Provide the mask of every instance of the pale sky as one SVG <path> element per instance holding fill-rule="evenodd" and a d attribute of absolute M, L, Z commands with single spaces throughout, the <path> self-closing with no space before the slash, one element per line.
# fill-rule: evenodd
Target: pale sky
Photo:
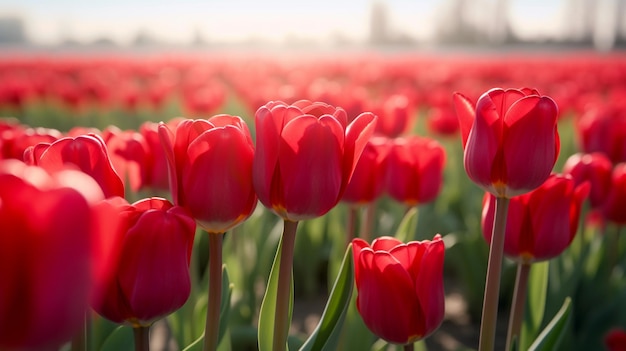
<path fill-rule="evenodd" d="M 332 33 L 339 33 L 352 40 L 363 40 L 367 38 L 371 5 L 374 0 L 320 0 L 312 1 L 260 0 L 106 0 L 3 0 L 0 6 L 0 15 L 17 15 L 26 19 L 28 37 L 37 43 L 52 44 L 68 37 L 80 41 L 89 41 L 105 36 L 122 44 L 130 42 L 140 30 L 167 41 L 183 43 L 191 41 L 195 32 L 199 31 L 206 39 L 214 41 L 239 40 L 252 37 L 281 41 L 288 35 L 319 40 L 328 39 Z M 557 37 L 563 30 L 562 0 L 509 0 L 509 15 L 515 30 L 523 36 Z M 440 22 L 441 14 L 451 0 L 378 0 L 386 3 L 392 28 L 420 39 L 427 39 L 433 34 L 435 26 Z M 471 0 L 476 12 L 482 11 L 494 0 Z"/>

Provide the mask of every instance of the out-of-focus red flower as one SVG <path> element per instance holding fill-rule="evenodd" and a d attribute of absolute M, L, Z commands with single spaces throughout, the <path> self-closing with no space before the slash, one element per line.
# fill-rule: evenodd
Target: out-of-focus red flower
<path fill-rule="evenodd" d="M 121 198 L 112 198 L 108 201 L 119 207 L 122 224 L 120 229 L 124 234 L 119 260 L 114 277 L 103 290 L 100 300 L 93 304 L 94 309 L 103 316 L 116 323 L 127 323 L 134 327 L 151 325 L 155 321 L 175 311 L 183 305 L 189 297 L 191 286 L 189 268 L 191 254 L 196 225 L 192 217 L 184 208 L 173 205 L 164 198 L 150 198 L 141 200 L 131 205 Z"/>
<path fill-rule="evenodd" d="M 443 268 L 445 248 L 440 235 L 436 235 L 432 241 L 410 242 L 405 244 L 392 237 L 381 237 L 374 240 L 371 246 L 362 239 L 353 239 L 352 243 L 357 293 L 356 307 L 367 327 L 380 338 L 395 344 L 407 344 L 425 338 L 438 328 L 444 317 L 444 305 Z"/>
<path fill-rule="evenodd" d="M 113 125 L 102 131 L 102 137 L 107 147 L 108 153 L 114 168 L 121 177 L 123 181 L 128 183 L 132 191 L 136 192 L 148 182 L 149 171 L 153 166 L 153 162 L 152 155 L 148 149 L 147 143 L 142 134 L 133 130 L 129 130 L 123 131 Z"/>
<path fill-rule="evenodd" d="M 626 105 L 611 104 L 592 107 L 578 120 L 577 129 L 582 150 L 586 153 L 599 152 L 606 154 L 613 163 L 626 162 L 626 143 L 623 142 L 626 138 Z"/>
<path fill-rule="evenodd" d="M 602 211 L 604 218 L 612 222 L 620 224 L 626 224 L 626 208 L 625 204 L 626 200 L 626 163 L 620 163 L 614 166 L 611 178 L 611 182 L 606 200 L 602 208 Z"/>
<path fill-rule="evenodd" d="M 24 160 L 24 152 L 29 147 L 41 143 L 51 143 L 57 140 L 63 136 L 61 132 L 55 129 L 38 127 L 39 128 L 31 128 L 23 125 L 15 124 L 1 132 L 0 137 L 0 149 L 2 152 L 0 158 L 7 159 L 11 158 L 20 160 Z"/>
<path fill-rule="evenodd" d="M 144 180 L 143 186 L 153 189 L 168 190 L 169 188 L 167 159 L 162 145 L 161 144 L 158 132 L 158 123 L 147 121 L 142 124 L 139 129 L 139 133 L 143 136 L 147 147 L 147 151 L 151 160 L 150 167 L 146 169 L 146 177 Z M 176 125 L 171 125 L 170 128 L 174 129 Z"/>
<path fill-rule="evenodd" d="M 551 175 L 540 187 L 533 191 L 510 199 L 507 218 L 504 251 L 505 255 L 513 259 L 527 263 L 551 259 L 559 255 L 569 246 L 577 231 L 582 203 L 589 193 L 589 183 L 584 183 L 577 186 L 571 176 Z M 485 239 L 490 244 L 495 212 L 495 198 L 492 194 L 486 193 L 483 202 L 482 226 Z"/>
<path fill-rule="evenodd" d="M 599 152 L 595 152 L 590 154 L 577 153 L 569 157 L 566 161 L 563 167 L 563 173 L 571 175 L 577 185 L 587 181 L 590 183 L 590 190 L 589 199 L 592 208 L 597 209 L 603 205 L 610 190 L 611 184 L 611 177 L 613 165 L 605 154 Z"/>
<path fill-rule="evenodd" d="M 459 121 L 457 117 L 452 110 L 440 107 L 434 107 L 429 110 L 427 118 L 427 126 L 430 132 L 436 135 L 447 136 L 454 136 L 458 135 L 459 129 Z"/>
<path fill-rule="evenodd" d="M 201 227 L 211 233 L 223 233 L 237 225 L 250 216 L 257 203 L 252 181 L 252 167 L 254 155 L 254 146 L 246 123 L 239 116 L 217 115 L 207 120 L 184 120 L 178 124 L 174 133 L 164 124 L 160 124 L 159 133 L 168 161 L 170 180 L 170 188 L 175 203 L 188 209 Z"/>
<path fill-rule="evenodd" d="M 607 351 L 626 351 L 626 330 L 619 328 L 613 328 L 606 333 L 604 337 L 604 344 Z"/>
<path fill-rule="evenodd" d="M 464 165 L 469 178 L 485 190 L 499 197 L 513 197 L 530 191 L 540 186 L 549 176 L 558 156 L 560 148 L 557 126 L 558 109 L 556 103 L 549 97 L 540 95 L 537 91 L 526 88 L 522 89 L 504 89 L 495 88 L 483 93 L 475 106 L 464 96 L 458 93 L 454 94 L 455 109 L 459 119 L 464 150 Z"/>
<path fill-rule="evenodd" d="M 256 127 L 256 151 L 254 159 L 254 186 L 261 202 L 285 220 L 295 221 L 317 217 L 326 213 L 336 205 L 342 196 L 364 148 L 374 131 L 376 116 L 371 113 L 363 113 L 348 125 L 345 110 L 324 103 L 301 100 L 291 105 L 278 101 L 269 102 L 258 109 L 255 115 Z"/>
<path fill-rule="evenodd" d="M 94 281 L 91 251 L 93 242 L 91 233 L 94 226 L 90 203 L 103 199 L 102 193 L 95 181 L 83 173 L 73 170 L 60 170 L 52 176 L 39 167 L 27 166 L 19 160 L 0 161 L 0 226 L 2 230 L 0 237 L 0 318 L 0 349 L 56 349 L 66 342 L 81 328 L 91 295 Z M 99 271 L 104 271 L 104 267 L 98 267 Z"/>
<path fill-rule="evenodd" d="M 436 140 L 423 137 L 414 136 L 403 138 L 397 138 L 392 141 L 387 159 L 386 189 L 388 194 L 396 200 L 410 206 L 426 203 L 434 200 L 439 193 L 443 180 L 443 172 L 446 157 L 444 148 Z"/>
<path fill-rule="evenodd" d="M 83 172 L 95 179 L 102 189 L 106 198 L 116 196 L 124 197 L 124 187 L 123 182 L 113 167 L 109 157 L 106 145 L 100 136 L 91 134 L 79 136 L 74 138 L 70 137 L 61 138 L 50 144 L 46 143 L 41 143 L 29 148 L 25 151 L 24 158 L 26 163 L 39 166 L 45 169 L 49 172 L 53 172 L 66 167 L 71 164 Z"/>
<path fill-rule="evenodd" d="M 358 161 L 353 174 L 346 188 L 341 201 L 354 204 L 364 204 L 369 203 L 377 199 L 383 192 L 385 187 L 386 173 L 386 163 L 389 147 L 389 139 L 382 137 L 372 137 L 366 145 Z"/>
<path fill-rule="evenodd" d="M 407 132 L 412 128 L 414 123 L 413 108 L 408 97 L 400 94 L 395 94 L 386 97 L 376 105 L 370 106 L 368 109 L 378 116 L 378 121 L 376 127 L 376 132 L 377 134 L 391 138 L 396 138 Z"/>

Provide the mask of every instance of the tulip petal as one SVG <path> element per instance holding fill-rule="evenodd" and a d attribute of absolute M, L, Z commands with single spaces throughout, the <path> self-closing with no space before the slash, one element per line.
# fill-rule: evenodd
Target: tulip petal
<path fill-rule="evenodd" d="M 377 237 L 372 243 L 371 247 L 373 251 L 387 251 L 387 252 L 391 250 L 395 247 L 399 245 L 404 245 L 404 243 L 394 237 L 388 236 Z"/>
<path fill-rule="evenodd" d="M 182 177 L 182 186 L 185 194 L 185 204 L 199 224 L 207 231 L 215 233 L 223 233 L 249 216 L 256 205 L 256 197 L 252 184 L 252 166 L 254 151 L 243 132 L 239 129 L 231 125 L 212 129 L 202 134 L 189 144 L 187 157 L 188 161 L 183 168 Z"/>
<path fill-rule="evenodd" d="M 188 223 L 183 222 L 178 218 L 166 212 L 154 210 L 144 213 L 127 234 L 120 260 L 119 281 L 120 286 L 125 293 L 135 317 L 140 321 L 147 324 L 176 310 L 184 304 L 190 293 L 190 282 L 188 262 L 188 241 L 193 239 L 193 228 L 188 227 Z"/>
<path fill-rule="evenodd" d="M 422 245 L 426 247 L 421 258 L 419 273 L 415 280 L 415 287 L 419 300 L 420 308 L 423 314 L 423 328 L 420 333 L 422 338 L 427 336 L 437 329 L 443 320 L 445 309 L 445 295 L 443 281 L 443 270 L 445 246 L 440 236 L 436 235 L 432 241 L 428 241 L 409 243 L 409 245 Z"/>
<path fill-rule="evenodd" d="M 405 344 L 423 328 L 421 321 L 422 316 L 412 280 L 408 273 L 394 257 L 389 252 L 365 250 L 361 254 L 361 259 L 359 263 L 362 267 L 361 282 L 361 288 L 358 293 L 357 302 L 357 307 L 366 325 L 377 335 L 389 342 L 400 344 Z"/>
<path fill-rule="evenodd" d="M 506 136 L 503 141 L 504 158 L 506 162 L 506 186 L 513 191 L 506 195 L 515 196 L 539 187 L 545 181 L 552 170 L 559 152 L 554 148 L 557 143 L 555 136 L 557 113 L 557 107 L 553 100 L 548 97 L 528 96 L 518 101 L 512 105 L 504 119 Z"/>
<path fill-rule="evenodd" d="M 343 159 L 343 177 L 341 189 L 344 190 L 351 178 L 357 163 L 366 145 L 374 133 L 377 121 L 377 117 L 373 114 L 369 112 L 364 112 L 355 118 L 348 126 L 345 133 L 345 141 Z"/>
<path fill-rule="evenodd" d="M 342 148 L 344 136 L 342 127 L 334 118 L 328 117 L 317 118 L 309 115 L 303 115 L 286 124 L 282 132 L 282 141 L 279 152 L 280 156 L 280 173 L 283 183 L 284 195 L 284 206 L 291 215 L 293 220 L 316 217 L 322 215 L 328 211 L 339 201 L 342 182 Z"/>
<path fill-rule="evenodd" d="M 174 153 L 174 147 L 173 143 L 174 135 L 168 127 L 167 125 L 160 121 L 158 128 L 158 132 L 160 141 L 164 151 L 165 157 L 167 161 L 167 165 L 169 185 L 170 192 L 174 203 L 178 205 L 182 205 L 179 203 L 178 188 L 178 180 L 176 166 L 176 159 Z"/>
<path fill-rule="evenodd" d="M 453 94 L 453 98 L 454 108 L 459 121 L 462 139 L 462 145 L 465 150 L 468 137 L 471 129 L 474 122 L 475 116 L 475 108 L 472 102 L 468 98 L 458 92 Z"/>
<path fill-rule="evenodd" d="M 279 105 L 270 110 L 264 106 L 260 107 L 255 114 L 256 136 L 256 151 L 253 165 L 254 179 L 254 187 L 261 202 L 270 208 L 273 201 L 272 196 L 272 184 L 278 162 L 280 139 L 280 134 L 283 127 L 283 122 L 285 106 Z"/>

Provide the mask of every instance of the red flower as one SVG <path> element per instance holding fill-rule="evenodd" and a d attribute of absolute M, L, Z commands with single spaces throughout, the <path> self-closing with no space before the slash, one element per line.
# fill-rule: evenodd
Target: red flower
<path fill-rule="evenodd" d="M 414 123 L 413 112 L 413 107 L 410 103 L 408 97 L 400 94 L 397 94 L 386 97 L 376 105 L 370 107 L 369 110 L 378 116 L 378 121 L 376 127 L 376 133 L 391 138 L 395 138 L 400 136 L 411 129 Z"/>
<path fill-rule="evenodd" d="M 626 137 L 626 106 L 618 104 L 609 104 L 611 105 L 597 106 L 588 110 L 578 121 L 577 126 L 581 147 L 586 153 L 601 152 L 608 156 L 613 163 L 626 162 L 626 143 L 623 142 Z"/>
<path fill-rule="evenodd" d="M 408 138 L 399 138 L 394 140 L 390 149 L 387 162 L 387 181 L 386 185 L 387 191 L 391 197 L 410 206 L 426 203 L 434 200 L 439 193 L 443 179 L 443 171 L 446 157 L 444 148 L 436 140 L 416 136 Z"/>
<path fill-rule="evenodd" d="M 188 209 L 201 227 L 208 232 L 223 233 L 237 225 L 250 216 L 256 205 L 257 199 L 252 182 L 252 165 L 254 154 L 254 146 L 247 125 L 240 117 L 227 115 L 218 115 L 206 120 L 184 120 L 177 125 L 174 135 L 164 123 L 159 126 L 159 132 L 168 162 L 170 178 L 170 188 L 175 203 Z"/>
<path fill-rule="evenodd" d="M 550 174 L 558 156 L 560 147 L 557 126 L 558 109 L 556 103 L 548 96 L 540 96 L 537 91 L 529 89 L 502 89 L 496 88 L 488 91 L 480 97 L 475 107 L 466 97 L 458 93 L 454 94 L 455 108 L 459 119 L 464 150 L 464 165 L 469 178 L 485 190 L 499 197 L 511 197 L 531 191 L 541 185 Z"/>
<path fill-rule="evenodd" d="M 152 167 L 152 156 L 149 152 L 148 145 L 142 134 L 132 130 L 123 131 L 113 125 L 103 130 L 102 137 L 107 147 L 112 164 L 119 175 L 123 177 L 123 181 L 128 182 L 131 189 L 136 192 L 147 182 L 148 172 Z"/>
<path fill-rule="evenodd" d="M 92 238 L 90 234 L 93 226 L 90 201 L 102 199 L 102 193 L 98 186 L 91 178 L 75 170 L 61 170 L 52 176 L 39 167 L 30 167 L 17 160 L 0 161 L 0 226 L 2 230 L 0 237 L 0 323 L 0 349 L 54 349 L 70 339 L 80 328 L 87 310 L 92 286 L 92 262 L 91 258 Z"/>
<path fill-rule="evenodd" d="M 366 145 L 358 161 L 353 174 L 342 197 L 343 202 L 358 204 L 363 204 L 372 202 L 381 195 L 385 187 L 386 161 L 389 148 L 389 139 L 382 137 L 372 137 Z"/>
<path fill-rule="evenodd" d="M 626 330 L 619 328 L 614 328 L 607 333 L 604 338 L 604 342 L 607 351 L 626 351 Z"/>
<path fill-rule="evenodd" d="M 547 260 L 558 256 L 569 246 L 577 231 L 581 206 L 589 191 L 589 184 L 586 183 L 576 186 L 574 180 L 569 176 L 551 175 L 546 182 L 534 191 L 510 199 L 506 227 L 504 252 L 508 257 L 525 262 L 530 262 Z M 486 193 L 483 202 L 482 226 L 485 239 L 490 244 L 495 211 L 495 198 L 492 194 Z"/>
<path fill-rule="evenodd" d="M 612 163 L 605 154 L 598 152 L 587 154 L 577 153 L 568 158 L 563 167 L 563 173 L 571 175 L 577 185 L 587 181 L 590 183 L 590 193 L 589 198 L 592 208 L 597 209 L 603 205 L 610 190 L 611 184 L 611 175 L 613 167 Z"/>
<path fill-rule="evenodd" d="M 626 163 L 619 163 L 614 168 L 612 173 L 610 189 L 603 207 L 602 210 L 604 217 L 608 220 L 618 224 L 626 224 L 626 206 L 624 206 L 626 198 Z"/>
<path fill-rule="evenodd" d="M 185 303 L 190 293 L 191 284 L 189 273 L 190 258 L 195 231 L 195 222 L 186 210 L 161 198 L 144 199 L 131 205 L 121 198 L 113 198 L 106 200 L 118 207 L 123 224 L 120 229 L 124 234 L 118 265 L 114 277 L 101 292 L 102 299 L 92 305 L 99 314 L 116 323 L 126 322 L 134 327 L 141 326 L 148 326 L 156 320 L 174 312 Z"/>
<path fill-rule="evenodd" d="M 124 197 L 124 186 L 117 172 L 115 171 L 109 158 L 106 145 L 100 136 L 92 134 L 79 136 L 74 138 L 70 137 L 61 138 L 51 144 L 41 143 L 27 149 L 24 156 L 25 161 L 30 164 L 39 166 L 50 172 L 54 172 L 67 166 L 67 164 L 72 164 L 80 170 L 95 179 L 102 189 L 106 198 L 116 196 Z"/>
<path fill-rule="evenodd" d="M 376 117 L 370 113 L 363 113 L 348 125 L 345 110 L 324 103 L 301 100 L 291 105 L 278 101 L 272 101 L 258 109 L 255 116 L 257 130 L 256 139 L 257 148 L 254 160 L 254 186 L 261 202 L 284 219 L 295 221 L 321 216 L 334 207 L 341 198 L 361 154 L 374 130 Z"/>
<path fill-rule="evenodd" d="M 412 343 L 429 335 L 438 328 L 444 317 L 443 267 L 445 247 L 440 235 L 436 235 L 432 241 L 410 242 L 405 244 L 392 237 L 381 237 L 374 240 L 371 247 L 362 239 L 352 240 L 355 268 L 355 276 L 357 291 L 357 308 L 363 320 L 369 329 L 379 337 L 391 343 L 402 344 Z"/>

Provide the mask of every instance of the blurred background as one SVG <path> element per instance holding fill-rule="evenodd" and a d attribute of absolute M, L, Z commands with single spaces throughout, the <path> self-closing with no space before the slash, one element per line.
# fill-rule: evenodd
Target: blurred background
<path fill-rule="evenodd" d="M 248 0 L 214 1 L 183 0 L 175 1 L 123 0 L 97 1 L 53 0 L 4 0 L 0 6 L 0 45 L 5 49 L 139 50 L 156 49 L 200 50 L 215 49 L 346 49 L 375 48 L 407 50 L 470 46 L 478 48 L 511 47 L 530 49 L 594 48 L 600 50 L 609 50 L 623 47 L 626 42 L 626 0 L 397 0 L 343 1 L 321 0 L 313 2 L 273 0 L 259 1 Z"/>

